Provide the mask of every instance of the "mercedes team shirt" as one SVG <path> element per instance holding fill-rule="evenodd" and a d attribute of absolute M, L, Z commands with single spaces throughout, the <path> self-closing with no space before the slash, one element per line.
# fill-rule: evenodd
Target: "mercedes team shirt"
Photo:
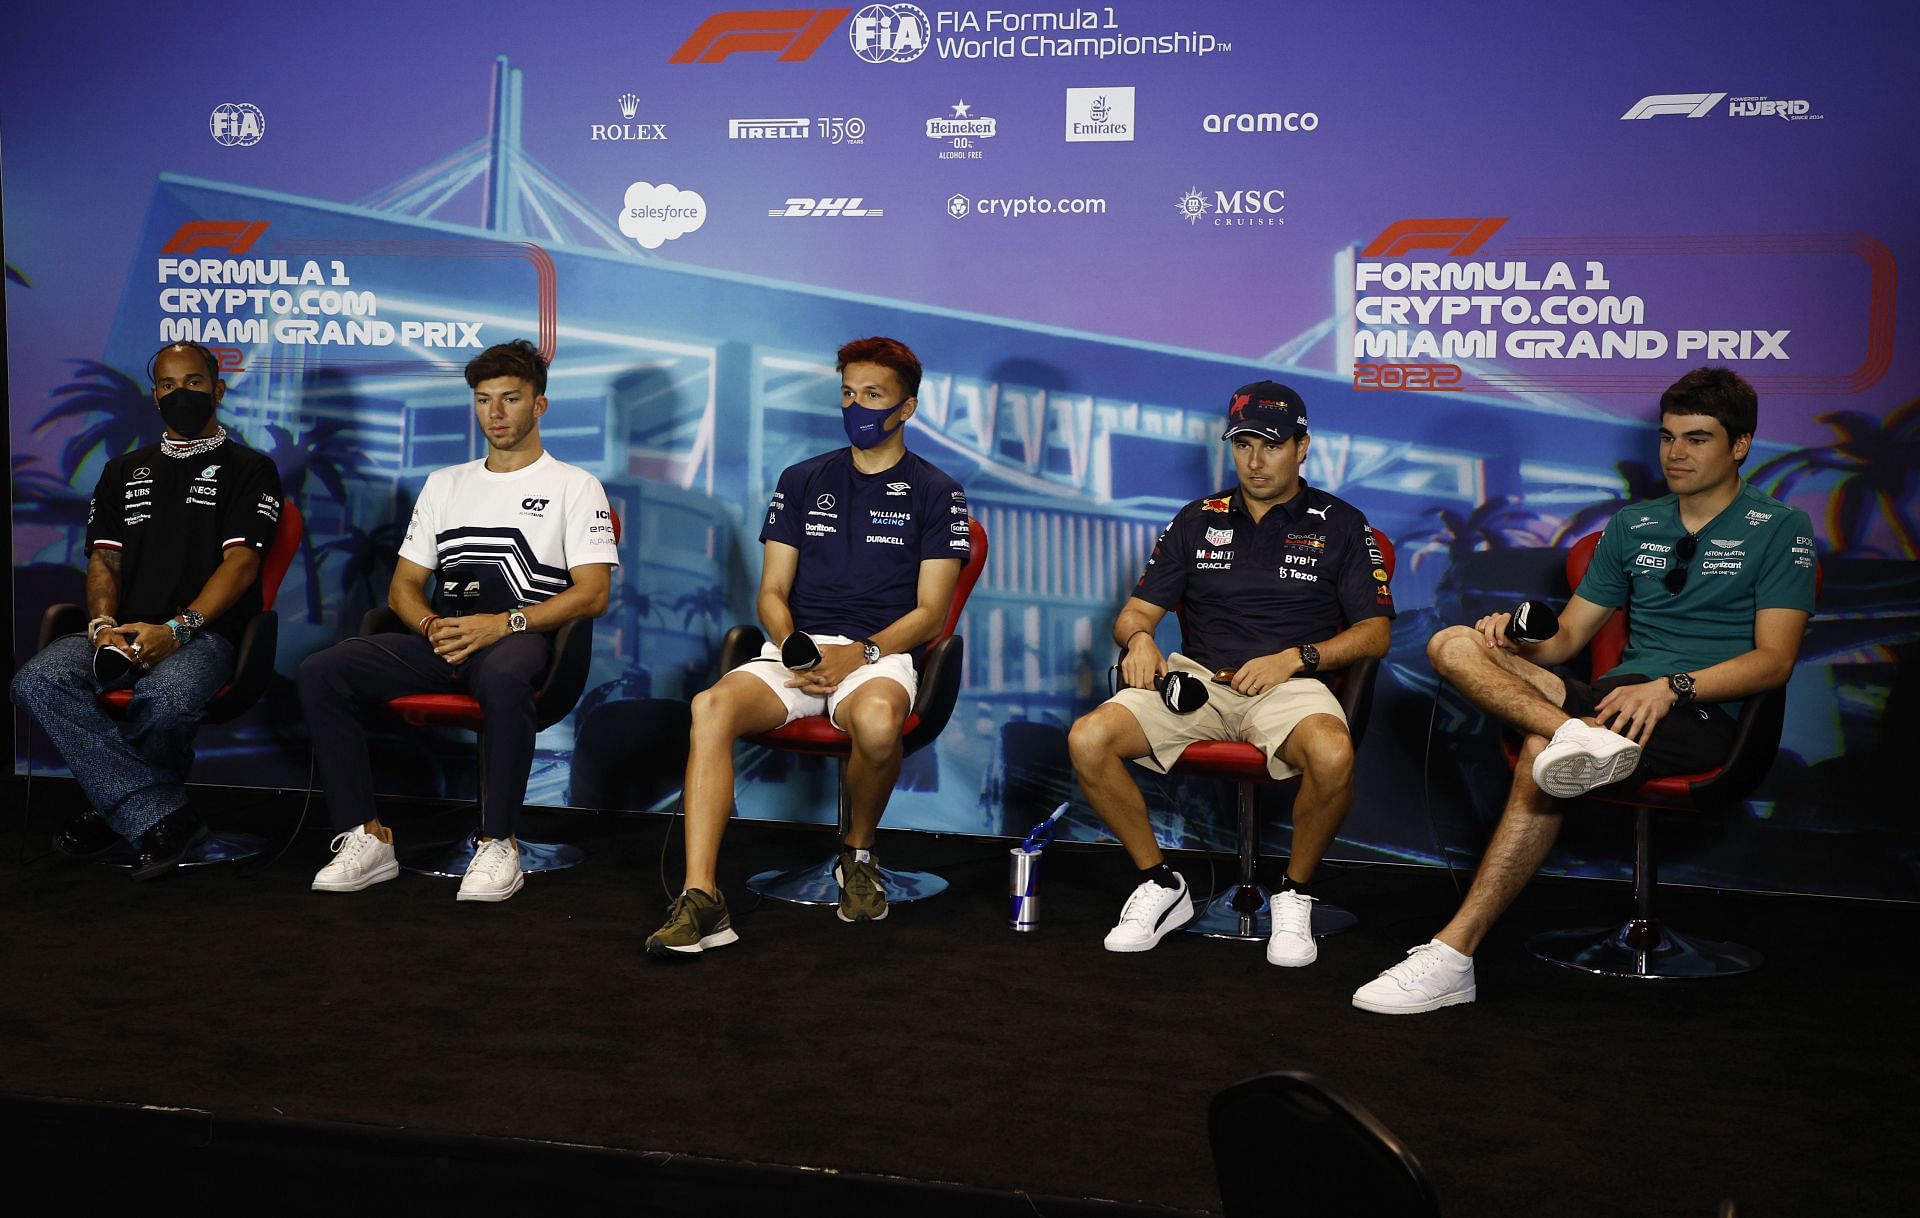
<path fill-rule="evenodd" d="M 85 548 L 120 553 L 119 594 L 115 617 L 122 622 L 165 623 L 198 596 L 232 547 L 245 546 L 261 554 L 271 546 L 281 509 L 283 490 L 272 461 L 230 437 L 213 449 L 187 458 L 167 456 L 158 442 L 107 462 L 90 501 Z M 236 644 L 247 623 L 263 607 L 257 578 L 224 613 L 208 622 L 209 629 Z"/>
<path fill-rule="evenodd" d="M 813 634 L 836 634 L 851 638 L 871 637 L 916 608 L 920 564 L 925 560 L 953 558 L 964 563 L 970 556 L 967 501 L 959 484 L 929 462 L 908 451 L 893 467 L 876 474 L 863 474 L 854 467 L 850 448 L 839 448 L 786 468 L 778 480 L 759 539 L 793 546 L 800 554 L 788 604 L 797 629 Z"/>
<path fill-rule="evenodd" d="M 1302 482 L 1301 490 L 1285 503 L 1273 505 L 1257 524 L 1246 511 L 1238 488 L 1185 505 L 1164 530 L 1132 595 L 1181 615 L 1184 654 L 1208 669 L 1236 669 L 1250 660 L 1301 645 L 1321 643 L 1364 619 L 1395 616 L 1384 558 L 1363 514 L 1342 500 Z"/>
<path fill-rule="evenodd" d="M 502 473 L 487 470 L 484 458 L 430 473 L 413 511 L 399 555 L 435 573 L 432 600 L 435 610 L 444 615 L 505 612 L 549 599 L 572 586 L 570 568 L 590 564 L 619 565 L 609 503 L 600 482 L 591 474 L 545 453 L 523 469 Z"/>

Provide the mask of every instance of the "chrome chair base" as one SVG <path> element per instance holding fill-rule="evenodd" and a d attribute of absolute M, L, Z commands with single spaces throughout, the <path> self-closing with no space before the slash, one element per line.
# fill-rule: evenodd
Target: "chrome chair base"
<path fill-rule="evenodd" d="M 457 879 L 464 876 L 477 849 L 477 833 L 456 841 L 418 847 L 401 853 L 399 861 L 403 870 L 436 877 Z M 518 843 L 522 873 L 537 873 L 563 870 L 579 864 L 585 857 L 584 850 L 575 846 L 553 843 L 543 843 L 520 839 Z"/>
<path fill-rule="evenodd" d="M 1271 933 L 1270 894 L 1262 885 L 1233 885 L 1209 900 L 1194 919 L 1181 928 L 1183 932 L 1210 937 L 1244 940 L 1266 940 Z M 1349 929 L 1358 922 L 1356 915 L 1339 906 L 1316 900 L 1313 907 L 1312 932 L 1315 938 L 1323 938 Z"/>
<path fill-rule="evenodd" d="M 748 889 L 765 898 L 799 905 L 834 906 L 839 902 L 839 887 L 833 876 L 837 855 L 816 864 L 786 871 L 770 870 L 753 875 L 747 882 Z M 886 889 L 889 905 L 910 903 L 937 895 L 949 886 L 945 879 L 932 873 L 894 869 L 883 866 L 878 869 Z"/>
<path fill-rule="evenodd" d="M 1614 927 L 1548 932 L 1532 937 L 1526 946 L 1540 960 L 1594 974 L 1640 980 L 1680 980 L 1737 975 L 1758 968 L 1765 960 L 1758 951 L 1739 945 L 1695 938 L 1670 929 L 1656 921 L 1634 919 Z"/>
<path fill-rule="evenodd" d="M 269 842 L 263 837 L 252 834 L 212 831 L 192 847 L 178 866 L 188 868 L 245 861 L 266 853 Z M 131 844 L 123 843 L 98 859 L 101 863 L 131 870 L 136 856 L 136 850 Z"/>

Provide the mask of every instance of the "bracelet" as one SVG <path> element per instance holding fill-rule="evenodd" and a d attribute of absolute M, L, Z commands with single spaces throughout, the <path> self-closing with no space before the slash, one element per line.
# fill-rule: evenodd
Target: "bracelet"
<path fill-rule="evenodd" d="M 437 620 L 441 616 L 436 613 L 430 612 L 420 619 L 416 624 L 416 630 L 422 637 L 426 637 L 427 631 L 426 629 L 432 620 Z"/>
<path fill-rule="evenodd" d="M 116 627 L 118 623 L 112 616 L 102 615 L 94 618 L 87 624 L 86 635 L 90 644 L 102 628 L 109 628 Z"/>

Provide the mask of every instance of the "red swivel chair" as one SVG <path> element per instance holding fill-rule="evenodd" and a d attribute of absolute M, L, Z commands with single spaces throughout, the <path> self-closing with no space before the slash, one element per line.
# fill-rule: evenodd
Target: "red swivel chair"
<path fill-rule="evenodd" d="M 932 742 L 949 722 L 963 678 L 963 638 L 954 633 L 967 601 L 984 568 L 989 546 L 986 531 L 978 519 L 968 518 L 970 554 L 959 575 L 949 611 L 940 632 L 925 650 L 916 697 L 903 726 L 904 748 L 910 754 Z M 771 749 L 837 758 L 838 824 L 840 840 L 850 830 L 850 808 L 844 769 L 851 750 L 850 737 L 822 715 L 798 719 L 768 733 L 748 737 L 749 742 Z M 766 871 L 748 878 L 748 888 L 766 897 L 795 904 L 834 905 L 840 893 L 832 875 L 836 859 L 831 857 L 819 863 L 787 871 Z M 948 882 L 935 874 L 880 867 L 890 904 L 903 904 L 944 892 Z M 742 625 L 729 629 L 721 648 L 721 672 L 729 672 L 758 654 L 765 640 L 758 627 Z"/>
<path fill-rule="evenodd" d="M 585 688 L 592 657 L 592 620 L 582 618 L 567 623 L 555 632 L 549 668 L 534 693 L 536 731 L 544 731 L 570 714 Z M 385 711 L 411 725 L 461 728 L 477 732 L 481 774 L 485 772 L 485 716 L 477 700 L 465 694 L 413 694 L 387 700 Z M 478 829 L 461 840 L 420 847 L 403 854 L 400 864 L 408 870 L 443 878 L 463 877 L 477 849 Z M 521 868 L 528 873 L 563 870 L 584 860 L 584 850 L 572 845 L 536 842 L 518 838 Z M 407 631 L 408 627 L 390 608 L 382 607 L 369 611 L 361 620 L 361 635 Z M 617 510 L 610 517 L 617 544 L 623 527 Z"/>
<path fill-rule="evenodd" d="M 1269 891 L 1259 884 L 1257 876 L 1259 829 L 1256 801 L 1258 786 L 1278 783 L 1268 770 L 1265 754 L 1254 744 L 1237 741 L 1200 741 L 1186 746 L 1171 772 L 1230 779 L 1237 784 L 1239 880 L 1211 898 L 1183 930 L 1188 933 L 1229 939 L 1264 940 L 1270 933 Z M 1356 752 L 1362 740 L 1370 714 L 1378 660 L 1366 659 L 1335 673 L 1332 689 L 1343 708 Z M 1322 937 L 1351 928 L 1358 920 L 1348 909 L 1317 899 L 1312 910 L 1312 934 Z M 1395 571 L 1395 551 L 1390 539 L 1377 528 L 1372 532 L 1383 557 L 1382 568 L 1389 580 Z M 1298 782 L 1297 776 L 1283 781 Z"/>
<path fill-rule="evenodd" d="M 260 699 L 272 675 L 277 647 L 278 621 L 274 607 L 280 586 L 304 535 L 304 519 L 293 500 L 285 499 L 274 536 L 262 557 L 258 577 L 263 610 L 245 626 L 236 648 L 232 679 L 210 699 L 202 723 L 225 723 L 245 713 Z M 266 839 L 251 834 L 211 832 L 189 852 L 181 866 L 240 861 L 257 856 L 267 849 Z M 85 628 L 86 612 L 80 604 L 49 605 L 43 616 L 39 644 L 42 649 L 61 635 L 80 633 Z M 99 694 L 97 702 L 114 719 L 123 718 L 132 698 L 132 690 L 122 689 Z M 131 847 L 106 854 L 101 861 L 114 865 L 131 866 Z"/>
<path fill-rule="evenodd" d="M 1632 917 L 1615 927 L 1547 932 L 1529 939 L 1528 948 L 1539 959 L 1597 974 L 1646 980 L 1664 980 L 1736 975 L 1759 967 L 1764 958 L 1750 947 L 1695 938 L 1667 927 L 1654 916 L 1652 904 L 1657 878 L 1651 828 L 1652 811 L 1716 813 L 1735 807 L 1765 777 L 1776 755 L 1784 721 L 1785 687 L 1746 698 L 1729 758 L 1721 767 L 1700 773 L 1645 780 L 1629 788 L 1601 788 L 1583 796 L 1586 800 L 1635 809 L 1636 823 Z M 1595 679 L 1616 665 L 1627 643 L 1627 612 L 1621 609 L 1610 616 L 1589 645 Z M 1567 554 L 1566 571 L 1570 586 L 1578 588 L 1602 534 L 1583 537 Z"/>

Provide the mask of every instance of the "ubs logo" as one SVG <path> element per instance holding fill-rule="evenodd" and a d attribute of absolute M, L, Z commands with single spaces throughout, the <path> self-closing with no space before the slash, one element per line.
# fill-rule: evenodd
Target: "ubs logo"
<path fill-rule="evenodd" d="M 547 498 L 525 498 L 520 505 L 522 509 L 537 514 L 542 513 L 551 501 Z"/>

